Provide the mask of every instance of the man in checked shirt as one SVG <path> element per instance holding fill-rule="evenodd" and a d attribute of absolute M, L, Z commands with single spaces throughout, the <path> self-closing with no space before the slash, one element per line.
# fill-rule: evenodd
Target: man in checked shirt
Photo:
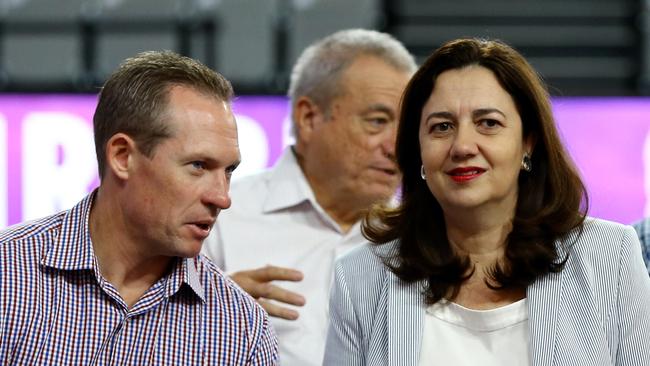
<path fill-rule="evenodd" d="M 265 312 L 255 301 L 236 286 L 210 261 L 198 254 L 220 211 L 230 206 L 229 187 L 230 177 L 240 160 L 236 126 L 230 105 L 232 87 L 222 76 L 194 60 L 168 52 L 147 52 L 126 60 L 104 85 L 94 117 L 95 139 L 101 186 L 72 209 L 43 219 L 14 226 L 0 232 L 0 365 L 273 365 L 278 363 L 277 342 Z"/>

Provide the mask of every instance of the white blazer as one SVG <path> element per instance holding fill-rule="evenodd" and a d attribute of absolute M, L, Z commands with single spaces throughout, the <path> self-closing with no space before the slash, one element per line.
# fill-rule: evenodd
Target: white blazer
<path fill-rule="evenodd" d="M 562 272 L 549 274 L 538 279 L 527 288 L 529 319 L 529 351 L 532 365 L 629 365 L 650 366 L 650 280 L 642 259 L 639 241 L 632 227 L 596 219 L 587 219 L 582 234 L 577 238 L 577 230 L 568 234 L 566 238 L 555 242 L 561 259 L 568 252 L 568 260 Z M 337 261 L 330 303 L 330 323 L 327 340 L 324 365 L 340 366 L 347 365 L 417 365 L 419 359 L 424 321 L 425 307 L 421 293 L 422 283 L 407 284 L 400 280 L 386 268 L 378 257 L 397 250 L 397 242 L 379 246 L 366 245 L 351 252 Z"/>

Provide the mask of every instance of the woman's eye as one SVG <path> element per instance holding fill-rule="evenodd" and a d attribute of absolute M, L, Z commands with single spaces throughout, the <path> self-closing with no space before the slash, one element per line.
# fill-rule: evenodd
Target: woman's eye
<path fill-rule="evenodd" d="M 437 123 L 431 126 L 431 132 L 435 132 L 440 133 L 449 131 L 452 127 L 451 123 L 447 122 L 443 122 L 441 123 Z"/>
<path fill-rule="evenodd" d="M 499 126 L 500 124 L 497 120 L 489 119 L 486 119 L 481 121 L 481 123 L 486 127 L 491 128 Z"/>
<path fill-rule="evenodd" d="M 486 134 L 493 134 L 498 133 L 503 125 L 502 124 L 499 120 L 493 119 L 483 119 L 477 122 L 477 129 L 483 133 Z"/>

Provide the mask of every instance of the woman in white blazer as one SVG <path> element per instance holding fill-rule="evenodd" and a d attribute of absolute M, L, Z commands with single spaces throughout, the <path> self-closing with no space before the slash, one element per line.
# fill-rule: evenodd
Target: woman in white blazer
<path fill-rule="evenodd" d="M 444 44 L 419 68 L 404 93 L 396 146 L 398 164 L 403 173 L 402 198 L 399 207 L 375 207 L 369 214 L 362 229 L 371 243 L 354 251 L 337 262 L 330 306 L 330 321 L 324 365 L 650 365 L 650 281 L 642 261 L 639 242 L 631 227 L 586 217 L 587 201 L 585 189 L 559 138 L 551 112 L 548 94 L 538 75 L 518 52 L 497 40 L 461 39 Z M 626 128 L 613 121 L 612 128 Z"/>

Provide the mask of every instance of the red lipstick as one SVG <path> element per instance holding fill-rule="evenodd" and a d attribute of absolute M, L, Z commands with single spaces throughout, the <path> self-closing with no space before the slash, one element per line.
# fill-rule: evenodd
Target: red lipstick
<path fill-rule="evenodd" d="M 459 167 L 446 172 L 454 181 L 458 183 L 462 183 L 470 181 L 478 177 L 484 173 L 485 169 L 477 167 Z"/>

